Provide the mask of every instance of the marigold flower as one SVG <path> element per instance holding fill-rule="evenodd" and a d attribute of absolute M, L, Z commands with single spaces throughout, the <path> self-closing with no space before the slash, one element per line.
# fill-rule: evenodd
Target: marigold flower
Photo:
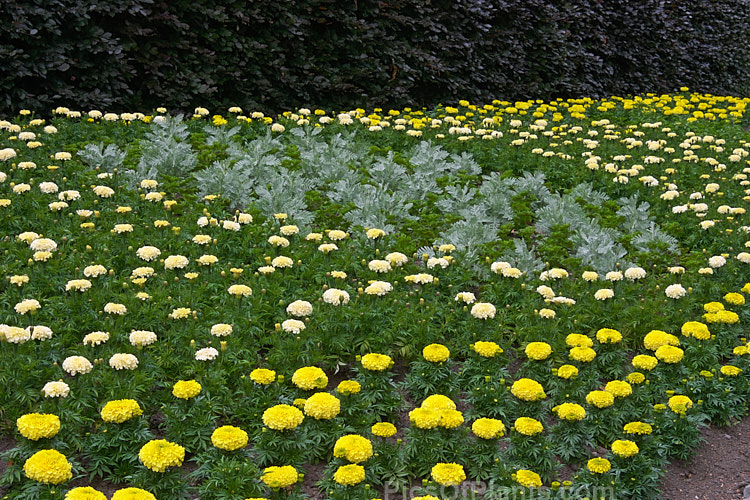
<path fill-rule="evenodd" d="M 298 317 L 305 317 L 311 315 L 313 312 L 313 308 L 310 302 L 302 300 L 297 300 L 287 305 L 286 312 L 291 315 Z"/>
<path fill-rule="evenodd" d="M 522 469 L 517 471 L 514 475 L 514 480 L 524 487 L 531 488 L 538 488 L 542 486 L 541 478 L 538 474 L 534 472 L 529 470 Z"/>
<path fill-rule="evenodd" d="M 586 411 L 581 405 L 573 403 L 563 403 L 563 404 L 553 407 L 552 410 L 561 420 L 574 421 L 578 421 L 583 420 L 586 416 Z"/>
<path fill-rule="evenodd" d="M 227 425 L 215 429 L 211 436 L 211 440 L 214 447 L 228 451 L 234 451 L 247 445 L 249 438 L 248 433 L 238 427 Z"/>
<path fill-rule="evenodd" d="M 137 368 L 139 363 L 137 358 L 135 355 L 126 353 L 116 353 L 110 357 L 109 361 L 109 365 L 113 368 L 117 370 L 121 370 L 125 369 L 129 370 L 133 370 Z"/>
<path fill-rule="evenodd" d="M 576 366 L 566 364 L 561 366 L 557 370 L 557 377 L 564 379 L 568 379 L 576 377 L 578 374 L 578 370 Z"/>
<path fill-rule="evenodd" d="M 61 381 L 53 381 L 46 383 L 42 389 L 43 394 L 47 397 L 67 397 L 70 391 L 70 387 L 65 382 Z"/>
<path fill-rule="evenodd" d="M 636 443 L 632 441 L 628 440 L 617 440 L 612 443 L 611 448 L 612 452 L 616 455 L 622 458 L 628 458 L 635 455 L 639 453 L 639 449 Z"/>
<path fill-rule="evenodd" d="M 546 319 L 553 319 L 556 317 L 556 313 L 554 310 L 546 308 L 541 308 L 538 313 L 541 318 Z"/>
<path fill-rule="evenodd" d="M 123 399 L 121 400 L 113 400 L 105 404 L 100 413 L 103 421 L 114 423 L 122 423 L 135 417 L 142 415 L 143 412 L 138 403 L 138 402 L 132 399 Z"/>
<path fill-rule="evenodd" d="M 693 403 L 691 399 L 687 396 L 681 395 L 676 395 L 669 398 L 668 404 L 669 408 L 674 412 L 678 414 L 685 414 L 687 410 L 693 407 Z"/>
<path fill-rule="evenodd" d="M 455 297 L 454 301 L 458 302 L 462 302 L 466 304 L 470 304 L 475 303 L 476 299 L 475 295 L 471 292 L 459 292 Z"/>
<path fill-rule="evenodd" d="M 295 371 L 292 377 L 292 382 L 299 388 L 305 390 L 322 389 L 326 387 L 328 383 L 328 378 L 323 370 L 317 367 L 312 366 L 301 368 Z"/>
<path fill-rule="evenodd" d="M 149 492 L 145 490 L 138 488 L 130 487 L 128 488 L 120 489 L 115 492 L 110 500 L 157 500 L 155 496 Z"/>
<path fill-rule="evenodd" d="M 307 399 L 304 406 L 304 411 L 305 415 L 315 418 L 317 420 L 329 420 L 336 417 L 340 412 L 341 404 L 339 399 L 328 393 L 324 392 L 320 392 L 314 394 Z"/>
<path fill-rule="evenodd" d="M 600 343 L 604 344 L 611 343 L 609 344 L 619 343 L 622 339 L 622 334 L 618 331 L 613 329 L 607 328 L 603 328 L 598 330 L 596 335 L 597 339 Z"/>
<path fill-rule="evenodd" d="M 450 352 L 448 348 L 441 344 L 430 344 L 423 349 L 422 354 L 425 360 L 436 363 L 441 363 L 447 360 L 450 356 Z"/>
<path fill-rule="evenodd" d="M 361 390 L 361 385 L 359 382 L 352 380 L 343 380 L 337 387 L 336 392 L 346 396 L 347 395 L 358 394 Z"/>
<path fill-rule="evenodd" d="M 92 487 L 88 486 L 86 487 L 77 487 L 72 489 L 66 493 L 64 500 L 107 500 L 107 496 L 101 492 Z"/>
<path fill-rule="evenodd" d="M 157 341 L 157 336 L 154 332 L 145 330 L 132 330 L 129 336 L 129 341 L 133 346 L 140 347 L 147 346 L 152 344 Z"/>
<path fill-rule="evenodd" d="M 164 260 L 164 265 L 165 269 L 181 269 L 185 268 L 189 264 L 189 260 L 187 257 L 180 255 L 171 255 Z"/>
<path fill-rule="evenodd" d="M 26 477 L 35 481 L 48 484 L 60 484 L 72 479 L 72 465 L 63 454 L 53 449 L 45 449 L 35 453 L 25 462 L 23 467 Z"/>
<path fill-rule="evenodd" d="M 343 486 L 353 486 L 360 483 L 365 480 L 365 470 L 362 466 L 354 464 L 349 464 L 347 465 L 340 466 L 334 474 L 334 481 Z"/>
<path fill-rule="evenodd" d="M 614 404 L 614 395 L 610 392 L 598 390 L 595 390 L 588 393 L 586 397 L 586 402 L 597 407 L 601 409 L 606 408 Z"/>
<path fill-rule="evenodd" d="M 607 383 L 604 390 L 610 393 L 615 397 L 626 397 L 632 394 L 632 389 L 631 385 L 627 382 L 618 380 L 614 380 Z"/>
<path fill-rule="evenodd" d="M 323 243 L 318 246 L 318 251 L 327 254 L 333 251 L 338 250 L 338 246 L 336 244 L 330 243 Z"/>
<path fill-rule="evenodd" d="M 70 375 L 74 376 L 80 373 L 85 374 L 89 373 L 93 368 L 93 364 L 86 358 L 82 356 L 69 356 L 63 361 L 62 366 L 63 370 Z"/>
<path fill-rule="evenodd" d="M 408 262 L 408 257 L 402 253 L 398 252 L 393 252 L 386 255 L 385 258 L 390 264 L 393 267 L 399 267 L 404 264 Z"/>
<path fill-rule="evenodd" d="M 370 353 L 362 356 L 361 361 L 363 368 L 372 371 L 384 371 L 391 367 L 393 363 L 392 358 L 387 355 L 375 353 Z"/>
<path fill-rule="evenodd" d="M 731 305 L 740 306 L 745 304 L 745 299 L 743 295 L 739 293 L 731 292 L 724 295 L 724 301 Z"/>
<path fill-rule="evenodd" d="M 599 276 L 597 272 L 591 271 L 585 271 L 582 273 L 582 277 L 585 281 L 590 282 L 592 282 L 598 280 Z"/>
<path fill-rule="evenodd" d="M 483 341 L 477 341 L 471 346 L 474 351 L 478 354 L 483 357 L 490 358 L 502 353 L 503 353 L 503 349 L 495 342 Z"/>
<path fill-rule="evenodd" d="M 50 414 L 30 413 L 19 417 L 16 421 L 16 426 L 20 434 L 26 438 L 34 441 L 51 438 L 58 434 L 61 427 L 60 418 L 56 415 Z"/>
<path fill-rule="evenodd" d="M 653 369 L 658 363 L 657 358 L 647 355 L 636 355 L 631 362 L 632 366 L 640 370 L 644 370 L 649 371 Z"/>
<path fill-rule="evenodd" d="M 255 383 L 261 385 L 267 385 L 275 381 L 276 377 L 276 372 L 272 370 L 263 368 L 258 368 L 253 370 L 250 374 L 250 379 Z"/>
<path fill-rule="evenodd" d="M 290 243 L 288 239 L 281 236 L 275 235 L 273 235 L 268 238 L 268 243 L 276 247 L 280 247 L 284 248 L 289 246 Z"/>
<path fill-rule="evenodd" d="M 380 422 L 375 424 L 371 427 L 371 431 L 373 435 L 384 438 L 391 437 L 397 433 L 397 428 L 392 424 L 388 422 Z"/>
<path fill-rule="evenodd" d="M 198 395 L 202 388 L 201 384 L 193 380 L 183 381 L 185 380 L 180 380 L 174 384 L 172 392 L 173 395 L 181 399 L 189 399 L 194 397 Z"/>
<path fill-rule="evenodd" d="M 420 429 L 432 429 L 439 426 L 441 418 L 439 412 L 428 408 L 415 408 L 409 412 L 409 417 L 411 424 Z"/>
<path fill-rule="evenodd" d="M 334 457 L 343 458 L 353 463 L 360 463 L 369 459 L 373 454 L 373 448 L 370 440 L 359 435 L 353 434 L 343 436 L 337 440 L 334 446 Z"/>
<path fill-rule="evenodd" d="M 656 351 L 660 347 L 665 345 L 678 346 L 680 345 L 679 339 L 675 336 L 660 330 L 651 330 L 644 338 L 644 345 L 648 350 Z"/>
<path fill-rule="evenodd" d="M 279 256 L 271 260 L 271 265 L 275 268 L 288 268 L 293 267 L 293 261 L 291 258 L 284 256 Z"/>
<path fill-rule="evenodd" d="M 229 287 L 227 291 L 231 295 L 246 297 L 252 295 L 252 290 L 249 286 L 242 284 L 234 284 Z"/>
<path fill-rule="evenodd" d="M 270 429 L 282 431 L 295 429 L 304 419 L 304 414 L 297 407 L 284 404 L 279 404 L 265 410 L 262 416 L 263 424 Z"/>
<path fill-rule="evenodd" d="M 659 360 L 669 364 L 674 364 L 679 362 L 683 359 L 684 355 L 684 351 L 678 347 L 673 346 L 669 345 L 663 345 L 656 350 L 655 355 L 657 358 Z"/>
<path fill-rule="evenodd" d="M 587 467 L 590 472 L 597 474 L 602 474 L 608 472 L 611 468 L 611 464 L 608 459 L 600 458 L 592 458 L 587 463 Z"/>
<path fill-rule="evenodd" d="M 624 432 L 628 434 L 647 435 L 652 433 L 652 427 L 650 424 L 638 421 L 626 423 L 624 427 Z"/>
<path fill-rule="evenodd" d="M 686 296 L 687 292 L 684 287 L 680 284 L 673 284 L 665 287 L 665 295 L 669 298 L 676 299 Z"/>
<path fill-rule="evenodd" d="M 365 288 L 364 292 L 369 295 L 383 296 L 390 292 L 394 286 L 387 282 L 377 280 L 372 282 Z"/>
<path fill-rule="evenodd" d="M 466 479 L 466 475 L 463 466 L 455 463 L 438 463 L 431 469 L 431 478 L 437 483 L 443 486 L 457 486 Z"/>
<path fill-rule="evenodd" d="M 149 469 L 155 472 L 164 472 L 168 467 L 175 466 L 181 466 L 185 456 L 185 448 L 181 446 L 163 439 L 152 440 L 145 444 L 140 450 L 138 455 L 140 462 Z"/>
<path fill-rule="evenodd" d="M 511 393 L 518 398 L 525 401 L 538 401 L 547 397 L 541 384 L 534 380 L 527 378 L 522 378 L 513 383 L 511 389 Z"/>
<path fill-rule="evenodd" d="M 583 363 L 591 362 L 596 356 L 596 351 L 589 347 L 579 347 L 581 346 L 571 348 L 569 354 L 569 358 Z"/>
<path fill-rule="evenodd" d="M 293 466 L 273 466 L 265 469 L 263 474 L 261 477 L 261 481 L 269 487 L 275 489 L 285 488 L 294 484 L 298 481 L 299 477 L 298 473 Z"/>
<path fill-rule="evenodd" d="M 369 261 L 368 268 L 372 271 L 379 273 L 386 273 L 392 270 L 390 263 L 386 260 L 376 260 Z"/>
<path fill-rule="evenodd" d="M 505 432 L 505 426 L 501 420 L 489 418 L 480 418 L 473 422 L 472 427 L 472 432 L 478 437 L 482 439 L 492 439 L 503 436 Z"/>
<path fill-rule="evenodd" d="M 473 317 L 480 319 L 493 319 L 496 314 L 496 310 L 495 306 L 489 303 L 477 302 L 472 306 L 471 313 Z"/>
<path fill-rule="evenodd" d="M 41 304 L 35 299 L 25 299 L 15 305 L 14 308 L 15 312 L 19 314 L 24 315 L 27 313 L 33 313 L 41 308 Z"/>
<path fill-rule="evenodd" d="M 141 246 L 136 252 L 137 257 L 145 261 L 151 261 L 156 259 L 160 256 L 161 252 L 157 247 L 151 246 Z M 173 259 L 170 263 L 175 263 L 175 259 Z M 166 266 L 166 259 L 165 261 L 165 268 Z M 171 257 L 177 257 L 176 255 Z"/>
<path fill-rule="evenodd" d="M 337 306 L 342 304 L 346 304 L 349 302 L 350 298 L 349 294 L 346 291 L 334 288 L 329 288 L 323 293 L 322 297 L 323 301 L 329 304 Z"/>
<path fill-rule="evenodd" d="M 603 301 L 611 298 L 614 297 L 614 290 L 610 289 L 606 288 L 608 289 L 600 289 L 595 292 L 594 297 L 597 300 Z"/>
<path fill-rule="evenodd" d="M 720 373 L 725 376 L 737 376 L 744 371 L 740 368 L 732 365 L 725 365 L 720 368 Z"/>
<path fill-rule="evenodd" d="M 96 332 L 92 332 L 83 337 L 83 343 L 85 345 L 96 346 L 103 343 L 107 342 L 109 339 L 109 335 L 107 332 L 97 331 Z"/>
<path fill-rule="evenodd" d="M 552 353 L 552 349 L 550 345 L 545 342 L 532 342 L 527 345 L 525 349 L 525 353 L 528 359 L 533 360 L 544 360 L 548 358 Z"/>

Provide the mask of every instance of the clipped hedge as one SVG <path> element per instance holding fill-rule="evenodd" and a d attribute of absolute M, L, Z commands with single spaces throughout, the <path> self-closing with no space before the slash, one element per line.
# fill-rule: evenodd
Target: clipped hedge
<path fill-rule="evenodd" d="M 0 16 L 6 20 L 0 27 L 0 109 L 8 111 L 26 108 L 46 111 L 59 104 L 124 110 L 143 109 L 162 105 L 174 109 L 189 109 L 198 105 L 224 106 L 235 105 L 274 112 L 303 105 L 345 109 L 364 105 L 427 106 L 464 99 L 486 101 L 497 98 L 513 99 L 611 95 L 648 92 L 663 93 L 684 85 L 694 90 L 719 94 L 747 94 L 750 80 L 750 11 L 745 0 L 698 2 L 683 0 L 552 2 L 541 0 L 392 0 L 376 1 L 292 0 L 281 2 L 230 0 L 122 0 L 116 3 L 98 0 L 6 0 L 0 3 Z"/>

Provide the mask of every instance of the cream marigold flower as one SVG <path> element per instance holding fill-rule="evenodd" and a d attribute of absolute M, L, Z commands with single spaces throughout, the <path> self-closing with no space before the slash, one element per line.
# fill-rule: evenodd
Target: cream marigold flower
<path fill-rule="evenodd" d="M 236 284 L 230 286 L 227 291 L 231 295 L 246 297 L 252 295 L 252 290 L 249 286 L 242 284 Z"/>
<path fill-rule="evenodd" d="M 115 303 L 110 302 L 105 305 L 103 309 L 105 313 L 116 315 L 124 315 L 127 311 L 126 305 Z"/>
<path fill-rule="evenodd" d="M 63 361 L 62 366 L 63 370 L 70 375 L 74 376 L 80 373 L 85 374 L 89 373 L 93 368 L 93 364 L 86 358 L 82 356 L 69 356 Z"/>
<path fill-rule="evenodd" d="M 167 257 L 164 261 L 164 265 L 165 269 L 181 269 L 185 268 L 189 264 L 189 260 L 187 257 L 180 255 L 172 255 Z M 146 260 L 152 260 L 150 259 L 143 259 Z"/>
<path fill-rule="evenodd" d="M 268 238 L 268 243 L 276 247 L 280 247 L 284 248 L 289 246 L 290 243 L 288 239 L 281 236 L 275 235 L 273 235 Z"/>
<path fill-rule="evenodd" d="M 136 252 L 137 257 L 141 259 L 146 261 L 150 261 L 154 260 L 160 256 L 161 252 L 157 247 L 151 246 L 141 246 Z M 165 265 L 166 267 L 166 260 Z"/>
<path fill-rule="evenodd" d="M 151 345 L 157 341 L 157 336 L 154 332 L 145 330 L 131 330 L 129 337 L 129 341 L 133 346 L 140 347 Z"/>
<path fill-rule="evenodd" d="M 614 290 L 610 289 L 600 289 L 595 292 L 594 297 L 596 300 L 603 301 L 611 298 L 614 297 Z"/>
<path fill-rule="evenodd" d="M 19 314 L 24 315 L 28 313 L 33 313 L 41 308 L 41 304 L 35 299 L 25 299 L 15 305 L 14 308 L 15 312 Z"/>
<path fill-rule="evenodd" d="M 552 319 L 556 317 L 556 313 L 554 310 L 546 308 L 541 308 L 538 313 L 541 318 L 546 319 Z"/>
<path fill-rule="evenodd" d="M 680 284 L 673 284 L 665 287 L 665 295 L 670 298 L 676 299 L 686 296 L 687 292 L 684 287 Z"/>
<path fill-rule="evenodd" d="M 305 236 L 305 240 L 308 241 L 318 242 L 322 240 L 323 235 L 321 233 L 311 232 Z"/>
<path fill-rule="evenodd" d="M 185 448 L 181 446 L 163 439 L 150 441 L 143 446 L 140 450 L 138 455 L 140 462 L 149 469 L 155 472 L 163 472 L 169 467 L 176 466 L 178 467 L 182 465 L 185 455 Z"/>
<path fill-rule="evenodd" d="M 392 270 L 390 263 L 386 260 L 373 260 L 368 263 L 368 268 L 372 271 L 379 273 L 386 273 Z"/>
<path fill-rule="evenodd" d="M 64 483 L 72 478 L 72 465 L 63 454 L 53 449 L 46 449 L 34 453 L 23 465 L 24 473 L 29 479 L 42 483 L 54 485 Z"/>
<path fill-rule="evenodd" d="M 233 326 L 230 324 L 220 323 L 212 325 L 210 332 L 212 336 L 220 337 L 230 336 L 233 332 Z"/>
<path fill-rule="evenodd" d="M 85 345 L 96 346 L 103 343 L 107 342 L 109 339 L 109 335 L 107 332 L 98 331 L 92 332 L 86 335 L 83 339 L 83 344 Z"/>
<path fill-rule="evenodd" d="M 646 272 L 643 268 L 639 267 L 633 267 L 626 269 L 624 273 L 624 277 L 632 281 L 644 278 L 646 276 Z"/>
<path fill-rule="evenodd" d="M 309 301 L 297 300 L 287 305 L 286 312 L 291 315 L 298 317 L 305 317 L 311 315 L 313 311 L 313 308 Z"/>
<path fill-rule="evenodd" d="M 383 296 L 390 292 L 393 288 L 393 285 L 387 282 L 383 281 L 373 281 L 369 286 L 365 288 L 364 292 L 369 295 Z"/>
<path fill-rule="evenodd" d="M 76 279 L 72 280 L 69 280 L 66 285 L 65 290 L 68 291 L 78 291 L 82 292 L 87 290 L 91 288 L 92 284 L 90 280 L 84 279 Z"/>
<path fill-rule="evenodd" d="M 298 334 L 306 328 L 305 324 L 303 321 L 292 319 L 287 319 L 281 323 L 281 327 L 284 331 L 289 333 Z"/>
<path fill-rule="evenodd" d="M 328 238 L 333 241 L 339 241 L 344 239 L 348 237 L 350 235 L 349 234 L 343 231 L 339 230 L 332 230 L 328 232 Z"/>
<path fill-rule="evenodd" d="M 68 396 L 70 391 L 70 386 L 61 380 L 59 381 L 53 381 L 46 383 L 42 389 L 43 394 L 47 397 L 61 397 L 63 398 Z"/>
<path fill-rule="evenodd" d="M 454 300 L 457 302 L 462 302 L 466 304 L 470 304 L 475 303 L 476 299 L 475 295 L 471 292 L 460 292 L 455 296 Z"/>
<path fill-rule="evenodd" d="M 383 237 L 385 233 L 382 229 L 372 228 L 371 228 L 366 231 L 366 237 L 369 239 L 375 239 Z"/>
<path fill-rule="evenodd" d="M 293 261 L 291 258 L 284 256 L 279 256 L 272 259 L 271 264 L 274 268 L 289 268 L 293 266 Z"/>
<path fill-rule="evenodd" d="M 605 279 L 612 282 L 619 281 L 623 279 L 623 275 L 621 272 L 617 271 L 612 271 L 605 274 Z"/>
<path fill-rule="evenodd" d="M 116 370 L 133 370 L 137 368 L 139 363 L 137 358 L 135 355 L 126 353 L 116 353 L 110 357 L 109 361 L 109 365 Z"/>
<path fill-rule="evenodd" d="M 398 252 L 393 252 L 386 255 L 385 258 L 390 264 L 393 267 L 399 267 L 408 262 L 408 257 L 402 253 Z"/>
<path fill-rule="evenodd" d="M 198 350 L 195 354 L 195 359 L 199 361 L 211 361 L 215 359 L 219 354 L 218 350 L 212 347 L 207 347 Z"/>
<path fill-rule="evenodd" d="M 496 314 L 496 309 L 494 305 L 490 303 L 482 302 L 476 302 L 472 307 L 471 312 L 472 316 L 478 319 L 493 319 Z"/>
<path fill-rule="evenodd" d="M 100 185 L 93 188 L 93 192 L 98 196 L 102 198 L 108 198 L 112 197 L 115 193 L 113 189 L 107 186 Z"/>
<path fill-rule="evenodd" d="M 322 296 L 323 301 L 329 304 L 338 306 L 336 305 L 346 304 L 349 302 L 350 298 L 349 294 L 346 291 L 334 288 L 330 288 L 324 292 Z"/>

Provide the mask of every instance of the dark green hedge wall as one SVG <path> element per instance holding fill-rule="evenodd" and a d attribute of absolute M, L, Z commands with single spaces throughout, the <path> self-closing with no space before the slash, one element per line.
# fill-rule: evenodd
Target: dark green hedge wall
<path fill-rule="evenodd" d="M 0 113 L 26 108 L 45 111 L 57 105 L 127 111 L 148 109 L 159 105 L 186 110 L 201 104 L 216 109 L 232 105 L 274 112 L 304 105 L 341 109 L 376 106 L 426 106 L 466 99 L 481 103 L 496 98 L 511 99 L 617 95 L 650 92 L 668 92 L 685 85 L 695 90 L 717 94 L 747 94 L 750 80 L 750 0 L 695 1 L 627 0 L 552 1 L 534 0 L 284 0 L 2 0 L 0 8 Z"/>

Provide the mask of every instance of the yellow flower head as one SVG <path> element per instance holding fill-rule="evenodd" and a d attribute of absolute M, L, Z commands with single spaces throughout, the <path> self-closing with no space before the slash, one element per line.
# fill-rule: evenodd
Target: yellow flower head
<path fill-rule="evenodd" d="M 448 348 L 441 344 L 430 344 L 423 349 L 422 354 L 425 360 L 436 363 L 441 363 L 447 360 L 450 356 L 450 352 Z"/>
<path fill-rule="evenodd" d="M 575 361 L 585 363 L 593 361 L 596 356 L 596 351 L 589 347 L 572 347 L 569 352 L 569 358 Z"/>
<path fill-rule="evenodd" d="M 420 408 L 424 408 L 438 411 L 441 410 L 456 410 L 456 404 L 449 398 L 446 396 L 437 394 L 427 397 L 422 403 Z"/>
<path fill-rule="evenodd" d="M 665 345 L 678 346 L 680 345 L 679 339 L 675 336 L 660 330 L 651 330 L 644 338 L 644 345 L 648 350 L 656 351 L 660 347 Z"/>
<path fill-rule="evenodd" d="M 408 413 L 411 424 L 420 429 L 432 429 L 438 427 L 441 419 L 439 411 L 425 408 L 416 408 Z"/>
<path fill-rule="evenodd" d="M 304 419 L 304 413 L 294 406 L 283 404 L 279 404 L 265 410 L 262 416 L 262 421 L 264 425 L 271 429 L 282 431 L 295 429 Z"/>
<path fill-rule="evenodd" d="M 631 385 L 627 382 L 618 380 L 614 380 L 607 383 L 604 390 L 610 393 L 615 397 L 624 397 L 628 396 L 632 394 L 632 389 Z"/>
<path fill-rule="evenodd" d="M 390 437 L 396 434 L 397 430 L 396 426 L 388 422 L 380 422 L 375 424 L 371 427 L 371 431 L 373 435 L 385 438 Z"/>
<path fill-rule="evenodd" d="M 136 400 L 128 399 L 109 401 L 101 410 L 102 421 L 113 423 L 122 423 L 133 418 L 141 415 L 143 412 Z"/>
<path fill-rule="evenodd" d="M 540 383 L 534 380 L 526 378 L 522 378 L 515 382 L 514 383 L 511 388 L 511 393 L 518 398 L 525 401 L 538 401 L 547 397 L 542 386 Z"/>
<path fill-rule="evenodd" d="M 540 433 L 544 430 L 543 426 L 541 422 L 535 419 L 527 417 L 519 417 L 514 423 L 514 429 L 521 434 L 528 436 L 532 436 Z"/>
<path fill-rule="evenodd" d="M 598 330 L 596 336 L 598 341 L 603 344 L 612 343 L 619 343 L 622 339 L 622 334 L 618 331 L 613 329 L 607 328 L 603 328 Z"/>
<path fill-rule="evenodd" d="M 431 469 L 431 478 L 437 483 L 443 486 L 457 486 L 466 479 L 466 475 L 462 465 L 454 463 L 438 463 Z"/>
<path fill-rule="evenodd" d="M 362 466 L 354 464 L 349 464 L 347 465 L 340 466 L 334 474 L 334 481 L 343 486 L 353 486 L 360 483 L 365 480 L 365 470 Z"/>
<path fill-rule="evenodd" d="M 273 466 L 265 469 L 263 474 L 261 477 L 261 481 L 269 487 L 275 489 L 285 488 L 294 484 L 300 479 L 297 470 L 292 466 Z"/>
<path fill-rule="evenodd" d="M 636 443 L 632 441 L 628 440 L 617 440 L 612 443 L 611 449 L 614 454 L 622 458 L 627 458 L 635 455 L 639 453 L 639 449 Z"/>
<path fill-rule="evenodd" d="M 536 473 L 530 470 L 522 469 L 516 472 L 513 476 L 514 480 L 524 487 L 531 488 L 538 488 L 542 486 L 541 477 Z"/>
<path fill-rule="evenodd" d="M 593 342 L 590 337 L 580 334 L 574 333 L 570 333 L 566 338 L 566 345 L 569 347 L 593 347 Z"/>
<path fill-rule="evenodd" d="M 724 295 L 724 301 L 731 305 L 740 306 L 745 304 L 745 300 L 744 296 L 739 293 L 731 292 Z"/>
<path fill-rule="evenodd" d="M 317 420 L 329 420 L 335 417 L 339 414 L 341 407 L 340 400 L 331 394 L 324 392 L 320 392 L 314 394 L 307 399 L 304 406 L 305 415 L 315 418 Z"/>
<path fill-rule="evenodd" d="M 548 343 L 544 342 L 532 342 L 527 345 L 525 349 L 525 353 L 528 359 L 533 360 L 544 360 L 548 358 L 552 353 L 552 348 Z"/>
<path fill-rule="evenodd" d="M 186 381 L 180 380 L 174 384 L 172 394 L 176 397 L 183 399 L 189 399 L 198 395 L 202 388 L 201 384 L 193 380 Z"/>
<path fill-rule="evenodd" d="M 587 466 L 588 470 L 596 474 L 602 474 L 608 472 L 611 468 L 611 464 L 608 459 L 600 458 L 593 458 L 588 461 Z"/>
<path fill-rule="evenodd" d="M 250 379 L 255 383 L 261 385 L 267 385 L 275 381 L 276 377 L 276 372 L 272 370 L 262 368 L 258 368 L 253 370 L 250 374 Z"/>
<path fill-rule="evenodd" d="M 107 500 L 106 495 L 90 486 L 85 487 L 78 487 L 74 488 L 67 493 L 63 500 Z"/>
<path fill-rule="evenodd" d="M 663 345 L 656 350 L 655 354 L 658 360 L 662 361 L 669 364 L 674 364 L 679 362 L 683 359 L 684 355 L 684 351 L 678 347 L 676 347 L 669 345 Z"/>
<path fill-rule="evenodd" d="M 375 371 L 385 371 L 393 365 L 393 361 L 391 357 L 387 355 L 375 353 L 370 353 L 362 356 L 361 361 L 362 365 L 366 370 Z"/>
<path fill-rule="evenodd" d="M 472 344 L 472 349 L 478 354 L 483 357 L 490 358 L 495 356 L 503 352 L 503 350 L 498 344 L 494 342 L 483 341 L 479 341 Z"/>
<path fill-rule="evenodd" d="M 731 365 L 725 365 L 720 368 L 720 373 L 725 376 L 735 376 L 739 375 L 743 371 L 741 368 Z"/>
<path fill-rule="evenodd" d="M 72 465 L 63 454 L 53 449 L 45 449 L 35 453 L 25 462 L 23 467 L 26 477 L 37 482 L 54 485 L 66 482 L 72 478 Z"/>
<path fill-rule="evenodd" d="M 503 436 L 505 432 L 505 426 L 501 420 L 489 418 L 479 418 L 472 425 L 472 432 L 478 437 L 482 439 L 492 439 Z"/>
<path fill-rule="evenodd" d="M 560 366 L 557 370 L 557 375 L 559 378 L 566 379 L 575 378 L 578 374 L 578 368 L 572 365 L 566 365 L 568 364 Z"/>
<path fill-rule="evenodd" d="M 249 437 L 245 431 L 238 427 L 226 425 L 218 428 L 212 433 L 211 438 L 212 444 L 217 448 L 228 451 L 233 451 L 241 448 L 247 445 Z"/>
<path fill-rule="evenodd" d="M 144 466 L 155 472 L 164 472 L 169 467 L 174 466 L 178 467 L 182 465 L 185 455 L 185 448 L 181 446 L 163 439 L 150 441 L 141 448 L 138 455 L 139 459 Z"/>
<path fill-rule="evenodd" d="M 110 500 L 156 500 L 156 497 L 148 491 L 138 488 L 130 487 L 128 488 L 120 489 L 115 492 Z"/>
<path fill-rule="evenodd" d="M 35 441 L 54 437 L 59 431 L 61 427 L 61 423 L 58 416 L 50 414 L 31 413 L 23 416 L 17 419 L 16 424 L 18 430 L 21 435 L 26 438 Z"/>
<path fill-rule="evenodd" d="M 328 377 L 322 369 L 312 366 L 301 368 L 295 371 L 292 377 L 292 382 L 299 388 L 305 390 L 324 389 L 328 383 Z"/>
<path fill-rule="evenodd" d="M 642 370 L 649 371 L 656 367 L 658 363 L 658 359 L 652 356 L 646 355 L 638 355 L 633 358 L 631 362 L 632 366 L 637 369 Z"/>
<path fill-rule="evenodd" d="M 336 389 L 336 392 L 346 396 L 356 394 L 361 391 L 361 384 L 354 380 L 345 380 L 340 382 Z"/>
<path fill-rule="evenodd" d="M 624 432 L 628 434 L 646 435 L 651 434 L 653 429 L 650 424 L 638 421 L 626 423 L 624 427 Z"/>
<path fill-rule="evenodd" d="M 693 407 L 693 402 L 689 397 L 682 395 L 676 395 L 669 398 L 668 404 L 669 408 L 674 412 L 678 414 L 685 414 L 687 410 Z"/>
<path fill-rule="evenodd" d="M 552 409 L 558 416 L 561 420 L 574 421 L 578 421 L 583 420 L 586 416 L 586 411 L 581 405 L 573 403 L 563 403 L 563 404 L 556 406 Z"/>
<path fill-rule="evenodd" d="M 596 390 L 588 393 L 586 397 L 586 402 L 599 408 L 606 408 L 614 404 L 614 395 L 609 392 L 605 391 Z"/>
<path fill-rule="evenodd" d="M 699 340 L 707 340 L 711 338 L 711 334 L 707 326 L 703 323 L 695 321 L 687 321 L 681 328 L 681 334 L 687 336 L 691 336 Z"/>
<path fill-rule="evenodd" d="M 359 435 L 353 434 L 343 436 L 336 441 L 333 453 L 335 458 L 343 458 L 353 463 L 360 463 L 369 459 L 373 454 L 373 448 L 370 440 Z"/>

